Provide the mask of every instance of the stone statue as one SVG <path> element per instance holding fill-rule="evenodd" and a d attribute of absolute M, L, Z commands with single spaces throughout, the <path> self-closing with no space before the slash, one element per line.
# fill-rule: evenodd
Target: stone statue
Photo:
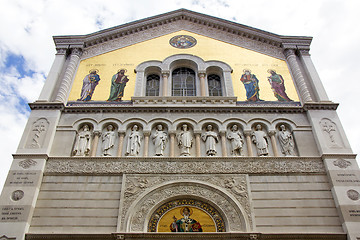
<path fill-rule="evenodd" d="M 142 137 L 139 131 L 138 130 L 138 126 L 136 125 L 135 124 L 132 128 L 132 130 L 128 138 L 127 144 L 126 155 L 129 156 L 138 156 L 138 154 L 139 154 L 142 141 Z"/>
<path fill-rule="evenodd" d="M 152 137 L 153 142 L 155 147 L 155 156 L 163 156 L 166 145 L 166 144 L 168 137 L 166 132 L 164 130 L 163 132 L 163 127 L 160 123 L 159 125 L 157 125 L 155 132 Z"/>
<path fill-rule="evenodd" d="M 241 156 L 242 154 L 243 143 L 244 143 L 243 139 L 237 125 L 235 124 L 231 127 L 231 131 L 227 133 L 227 139 L 229 139 L 231 143 L 231 154 L 234 156 Z"/>
<path fill-rule="evenodd" d="M 256 130 L 252 132 L 252 142 L 256 144 L 257 152 L 258 156 L 267 156 L 269 152 L 268 149 L 268 139 L 267 134 L 263 131 L 262 130 L 262 126 L 259 124 L 256 125 Z"/>
<path fill-rule="evenodd" d="M 213 131 L 213 126 L 209 124 L 206 128 L 207 131 L 201 135 L 202 139 L 205 143 L 206 149 L 206 154 L 209 156 L 215 156 L 217 153 L 216 148 L 216 144 L 219 140 L 218 135 L 217 133 Z"/>
<path fill-rule="evenodd" d="M 293 137 L 291 133 L 286 129 L 285 125 L 281 125 L 280 127 L 280 131 L 278 133 L 278 138 L 280 145 L 282 153 L 286 156 L 295 156 L 294 146 L 295 148 Z"/>
<path fill-rule="evenodd" d="M 190 150 L 192 146 L 193 142 L 193 138 L 192 134 L 188 129 L 188 128 L 187 124 L 183 124 L 181 129 L 182 129 L 180 133 L 177 134 L 177 137 L 178 145 L 180 149 L 180 156 L 190 156 Z"/>
<path fill-rule="evenodd" d="M 89 156 L 91 147 L 91 144 L 92 134 L 88 125 L 84 125 L 84 126 L 80 132 L 79 132 L 77 137 L 76 140 L 73 152 L 73 155 L 78 156 Z"/>
<path fill-rule="evenodd" d="M 107 126 L 107 131 L 104 132 L 102 136 L 102 150 L 103 156 L 112 156 L 111 151 L 114 147 L 115 139 L 115 135 L 114 128 L 111 124 Z"/>

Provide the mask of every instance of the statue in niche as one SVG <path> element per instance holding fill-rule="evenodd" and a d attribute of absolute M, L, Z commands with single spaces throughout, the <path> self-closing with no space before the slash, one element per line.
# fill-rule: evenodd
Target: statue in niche
<path fill-rule="evenodd" d="M 112 126 L 111 124 L 107 126 L 107 131 L 105 131 L 102 135 L 102 150 L 103 156 L 112 156 L 111 151 L 114 147 L 115 139 L 115 133 L 113 125 Z"/>
<path fill-rule="evenodd" d="M 121 69 L 112 77 L 111 82 L 111 84 L 110 95 L 107 101 L 121 101 L 122 97 L 123 97 L 126 84 L 129 80 L 127 76 L 125 75 L 126 69 Z"/>
<path fill-rule="evenodd" d="M 99 70 L 95 69 L 91 69 L 93 70 L 90 70 L 88 76 L 87 74 L 83 80 L 83 84 L 80 96 L 80 98 L 76 100 L 78 101 L 90 101 L 94 92 L 95 88 L 98 84 L 100 80 L 100 76 L 98 74 Z"/>
<path fill-rule="evenodd" d="M 156 128 L 155 132 L 152 137 L 152 138 L 155 148 L 155 156 L 163 156 L 166 145 L 166 143 L 168 139 L 167 133 L 163 130 L 163 126 L 160 124 L 156 126 Z"/>
<path fill-rule="evenodd" d="M 201 232 L 203 231 L 200 223 L 194 219 L 190 218 L 191 214 L 192 216 L 193 210 L 189 207 L 185 206 L 180 209 L 180 213 L 184 217 L 178 220 L 174 215 L 173 218 L 174 222 L 170 224 L 170 228 L 171 232 Z"/>
<path fill-rule="evenodd" d="M 277 74 L 275 70 L 269 68 L 268 73 L 272 74 L 268 77 L 268 80 L 270 84 L 273 91 L 274 95 L 278 100 L 279 101 L 294 101 L 287 96 L 285 88 L 284 81 L 283 77 L 279 74 Z"/>
<path fill-rule="evenodd" d="M 129 156 L 138 156 L 139 152 L 140 154 L 140 149 L 142 141 L 142 137 L 140 132 L 138 126 L 135 124 L 132 128 L 131 132 L 128 138 L 127 144 L 126 155 Z"/>
<path fill-rule="evenodd" d="M 258 156 L 266 156 L 269 154 L 268 147 L 268 139 L 267 134 L 263 131 L 262 130 L 262 126 L 259 124 L 256 125 L 256 130 L 252 132 L 252 140 L 253 142 L 256 146 Z"/>
<path fill-rule="evenodd" d="M 76 140 L 73 152 L 73 155 L 78 156 L 89 156 L 91 147 L 91 138 L 92 134 L 88 125 L 84 125 L 84 126 L 78 134 Z"/>
<path fill-rule="evenodd" d="M 282 153 L 286 156 L 295 156 L 295 152 L 294 149 L 295 147 L 293 137 L 291 133 L 291 132 L 286 129 L 285 125 L 281 125 L 280 127 L 280 131 L 278 133 L 278 138 L 280 145 Z"/>
<path fill-rule="evenodd" d="M 237 125 L 235 123 L 231 128 L 230 132 L 227 133 L 227 139 L 229 139 L 231 143 L 231 154 L 234 156 L 241 156 L 242 154 L 243 143 L 244 143 L 243 139 Z"/>
<path fill-rule="evenodd" d="M 192 134 L 188 129 L 188 128 L 187 124 L 183 124 L 181 128 L 181 132 L 177 134 L 177 137 L 178 145 L 180 149 L 180 156 L 190 156 L 190 150 L 192 146 L 193 142 L 193 138 Z"/>
<path fill-rule="evenodd" d="M 42 118 L 40 119 L 39 119 L 33 123 L 32 130 L 30 134 L 29 143 L 28 141 L 27 147 L 36 149 L 37 148 L 41 148 L 43 144 L 45 137 L 46 133 L 49 123 L 46 119 Z"/>
<path fill-rule="evenodd" d="M 207 131 L 201 135 L 202 139 L 205 143 L 206 149 L 206 154 L 209 156 L 215 156 L 217 153 L 216 148 L 216 144 L 219 140 L 218 135 L 214 130 L 213 132 L 213 127 L 210 123 L 206 128 Z"/>

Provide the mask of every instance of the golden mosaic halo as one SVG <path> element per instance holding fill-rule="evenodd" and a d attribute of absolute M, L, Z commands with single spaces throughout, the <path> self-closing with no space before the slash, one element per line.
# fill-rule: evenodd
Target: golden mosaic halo
<path fill-rule="evenodd" d="M 100 71 L 97 69 L 92 69 L 88 72 L 90 73 L 95 72 L 96 74 Z"/>
<path fill-rule="evenodd" d="M 124 73 L 128 72 L 127 71 L 127 69 L 120 69 L 117 71 L 118 73 L 122 70 L 124 70 Z"/>
<path fill-rule="evenodd" d="M 185 206 L 180 209 L 180 213 L 183 217 L 184 216 L 183 212 L 185 208 L 189 209 L 190 213 L 189 216 L 193 214 L 193 210 L 189 207 L 187 206 Z"/>

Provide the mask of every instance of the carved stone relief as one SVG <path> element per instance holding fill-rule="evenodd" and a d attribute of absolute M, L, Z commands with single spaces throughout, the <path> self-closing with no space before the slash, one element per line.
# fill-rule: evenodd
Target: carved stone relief
<path fill-rule="evenodd" d="M 36 166 L 37 162 L 37 161 L 30 159 L 26 159 L 21 161 L 17 164 L 24 169 L 28 169 L 32 167 L 32 166 Z"/>
<path fill-rule="evenodd" d="M 326 140 L 327 146 L 331 148 L 338 148 L 343 146 L 336 124 L 330 120 L 325 118 L 323 118 L 319 123 L 324 136 Z"/>
<path fill-rule="evenodd" d="M 31 148 L 35 149 L 42 148 L 43 146 L 46 135 L 49 125 L 49 121 L 47 119 L 43 118 L 40 118 L 37 120 L 32 124 L 31 131 L 27 140 L 26 148 Z"/>
<path fill-rule="evenodd" d="M 138 125 L 135 124 L 132 128 L 130 133 L 128 137 L 126 151 L 125 155 L 130 156 L 138 156 L 140 152 L 141 147 L 143 138 L 142 134 L 139 129 Z"/>
<path fill-rule="evenodd" d="M 208 175 L 201 176 L 193 175 L 181 175 L 173 176 L 167 175 L 159 177 L 151 176 L 132 176 L 126 175 L 125 198 L 123 202 L 123 211 L 121 217 L 121 223 L 131 223 L 126 229 L 132 232 L 143 231 L 147 226 L 145 219 L 149 218 L 159 202 L 163 202 L 167 199 L 174 199 L 184 196 L 191 196 L 196 199 L 203 199 L 212 203 L 213 206 L 217 206 L 228 221 L 229 225 L 229 230 L 234 231 L 245 231 L 253 229 L 252 214 L 248 194 L 249 189 L 246 177 L 246 175 L 218 176 Z M 143 188 L 139 187 L 138 183 L 146 181 L 146 184 Z M 134 186 L 138 189 L 133 192 Z M 229 180 L 233 184 L 228 184 Z"/>
<path fill-rule="evenodd" d="M 280 130 L 277 135 L 280 144 L 281 152 L 286 156 L 295 156 L 295 145 L 292 133 L 288 130 L 287 130 L 285 125 L 281 124 L 283 125 L 280 125 Z"/>
<path fill-rule="evenodd" d="M 152 140 L 154 145 L 155 151 L 155 156 L 164 156 L 164 150 L 165 150 L 168 139 L 168 135 L 166 131 L 164 131 L 163 125 L 159 124 L 158 124 L 155 129 L 155 131 L 152 135 Z"/>
<path fill-rule="evenodd" d="M 24 192 L 21 190 L 17 190 L 13 192 L 12 191 L 11 198 L 13 201 L 18 201 L 24 197 Z"/>
<path fill-rule="evenodd" d="M 337 167 L 345 169 L 346 168 L 352 165 L 351 162 L 343 159 L 338 159 L 334 161 L 333 162 L 334 166 L 338 166 Z"/>
<path fill-rule="evenodd" d="M 100 160 L 98 159 L 85 161 L 64 159 L 60 160 L 54 159 L 49 159 L 46 166 L 46 173 L 51 174 L 104 174 L 139 173 L 145 173 L 164 174 L 168 173 L 172 174 L 191 173 L 222 173 L 226 174 L 231 173 L 251 173 L 255 174 L 260 173 L 325 173 L 325 168 L 323 162 L 319 159 L 293 159 L 281 160 L 269 159 L 253 160 L 243 159 L 240 161 L 220 161 L 216 158 L 207 161 L 197 159 L 196 161 L 192 160 L 179 162 L 153 159 L 134 162 L 129 160 L 117 161 L 119 160 Z"/>
<path fill-rule="evenodd" d="M 102 155 L 105 156 L 112 156 L 113 154 L 112 150 L 113 151 L 115 144 L 115 140 L 116 138 L 114 128 L 112 124 L 108 125 L 106 131 L 104 131 L 101 137 L 102 143 Z"/>
<path fill-rule="evenodd" d="M 183 124 L 180 131 L 177 135 L 177 139 L 178 143 L 177 143 L 180 149 L 180 156 L 190 156 L 190 149 L 192 148 L 193 144 L 193 134 L 190 132 L 187 124 Z"/>
<path fill-rule="evenodd" d="M 215 156 L 217 153 L 216 146 L 219 141 L 219 137 L 217 133 L 213 130 L 213 126 L 210 124 L 206 126 L 206 130 L 201 136 L 202 140 L 205 142 L 206 154 L 208 156 Z"/>
<path fill-rule="evenodd" d="M 227 134 L 227 138 L 230 142 L 231 146 L 231 154 L 234 156 L 242 156 L 242 153 L 244 142 L 242 135 L 238 129 L 238 127 L 235 123 L 228 132 Z"/>
<path fill-rule="evenodd" d="M 269 140 L 267 134 L 262 130 L 262 126 L 259 124 L 257 124 L 254 131 L 253 131 L 251 135 L 252 141 L 255 145 L 257 150 L 257 155 L 260 156 L 267 156 L 269 153 L 269 148 L 268 150 L 269 144 Z"/>
<path fill-rule="evenodd" d="M 354 201 L 355 201 L 359 200 L 360 196 L 360 193 L 355 190 L 351 189 L 347 191 L 347 194 L 348 198 Z"/>

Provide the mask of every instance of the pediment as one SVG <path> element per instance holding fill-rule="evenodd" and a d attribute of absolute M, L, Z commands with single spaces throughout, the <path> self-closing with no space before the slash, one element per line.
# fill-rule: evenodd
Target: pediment
<path fill-rule="evenodd" d="M 282 36 L 226 20 L 195 12 L 184 9 L 180 9 L 174 11 L 117 26 L 86 35 L 64 36 L 55 36 L 54 40 L 57 49 L 72 48 L 79 48 L 83 49 L 83 54 L 82 59 L 84 59 L 125 47 L 182 30 L 188 31 L 251 50 L 284 60 L 283 50 L 286 48 L 303 49 L 309 49 L 312 37 L 302 37 Z"/>

